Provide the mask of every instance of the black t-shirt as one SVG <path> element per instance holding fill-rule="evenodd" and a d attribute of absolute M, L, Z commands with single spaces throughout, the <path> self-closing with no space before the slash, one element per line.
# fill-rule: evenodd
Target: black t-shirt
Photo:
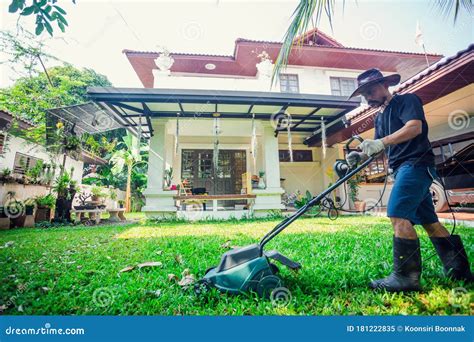
<path fill-rule="evenodd" d="M 428 126 L 426 121 L 421 99 L 416 94 L 395 95 L 384 110 L 383 112 L 378 114 L 375 119 L 375 139 L 379 139 L 391 134 L 399 130 L 410 120 L 421 120 L 422 124 L 422 133 L 410 140 L 399 144 L 388 146 L 385 151 L 389 160 L 389 166 L 394 170 L 406 163 L 418 165 L 434 166 L 434 156 L 431 145 L 428 139 Z"/>

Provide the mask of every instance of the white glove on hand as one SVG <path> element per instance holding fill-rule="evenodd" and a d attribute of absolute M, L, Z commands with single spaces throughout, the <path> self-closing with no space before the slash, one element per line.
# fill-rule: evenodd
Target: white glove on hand
<path fill-rule="evenodd" d="M 371 156 L 375 155 L 384 150 L 385 146 L 381 139 L 374 140 L 368 139 L 366 139 L 358 146 L 362 151 L 365 155 Z"/>

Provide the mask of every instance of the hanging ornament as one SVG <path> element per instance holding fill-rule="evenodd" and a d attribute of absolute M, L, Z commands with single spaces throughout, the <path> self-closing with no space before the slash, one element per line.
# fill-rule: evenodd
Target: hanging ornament
<path fill-rule="evenodd" d="M 138 136 L 136 149 L 138 154 L 140 153 L 140 146 L 142 138 L 142 117 L 140 112 L 139 114 L 138 131 Z"/>
<path fill-rule="evenodd" d="M 287 132 L 288 144 L 288 148 L 290 160 L 290 162 L 293 162 L 293 156 L 292 141 L 291 126 L 289 123 L 287 126 Z"/>
<path fill-rule="evenodd" d="M 253 169 L 255 173 L 256 171 L 256 164 L 257 150 L 258 146 L 257 143 L 256 128 L 255 115 L 256 114 L 252 113 L 252 127 L 251 146 L 251 152 L 253 160 Z"/>
<path fill-rule="evenodd" d="M 181 113 L 177 112 L 176 123 L 176 132 L 174 142 L 175 151 L 175 156 L 177 156 L 179 151 L 179 118 L 180 114 Z"/>
<path fill-rule="evenodd" d="M 324 160 L 326 157 L 326 146 L 327 148 L 326 141 L 326 127 L 324 119 L 322 119 L 321 122 L 321 130 L 322 148 L 322 154 Z"/>
<path fill-rule="evenodd" d="M 219 118 L 220 114 L 219 113 L 215 113 L 213 114 L 214 120 L 214 142 L 213 159 L 213 163 L 216 174 L 217 173 L 219 169 L 218 161 L 219 159 L 219 139 L 220 129 L 219 124 L 220 126 Z"/>

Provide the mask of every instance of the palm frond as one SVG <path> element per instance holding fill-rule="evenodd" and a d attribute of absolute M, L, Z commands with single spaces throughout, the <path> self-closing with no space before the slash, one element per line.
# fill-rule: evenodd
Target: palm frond
<path fill-rule="evenodd" d="M 461 9 L 464 9 L 471 16 L 473 12 L 473 5 L 472 0 L 435 0 L 435 4 L 438 8 L 441 14 L 446 17 L 453 15 L 453 23 L 456 23 Z"/>

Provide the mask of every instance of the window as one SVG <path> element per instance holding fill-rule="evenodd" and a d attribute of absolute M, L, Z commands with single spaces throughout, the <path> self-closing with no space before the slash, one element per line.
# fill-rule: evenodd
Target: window
<path fill-rule="evenodd" d="M 28 169 L 33 168 L 40 159 L 36 158 L 17 152 L 15 156 L 13 173 L 24 175 L 26 173 Z"/>
<path fill-rule="evenodd" d="M 298 75 L 296 74 L 281 74 L 280 77 L 280 90 L 281 92 L 290 93 L 299 93 L 299 86 Z"/>
<path fill-rule="evenodd" d="M 312 150 L 293 150 L 293 161 L 296 162 L 311 162 L 313 161 Z M 290 162 L 290 155 L 288 150 L 279 150 L 279 161 L 282 162 Z"/>
<path fill-rule="evenodd" d="M 352 93 L 357 87 L 357 80 L 354 78 L 331 77 L 330 77 L 331 89 L 331 93 L 332 95 L 341 96 L 350 96 Z"/>

